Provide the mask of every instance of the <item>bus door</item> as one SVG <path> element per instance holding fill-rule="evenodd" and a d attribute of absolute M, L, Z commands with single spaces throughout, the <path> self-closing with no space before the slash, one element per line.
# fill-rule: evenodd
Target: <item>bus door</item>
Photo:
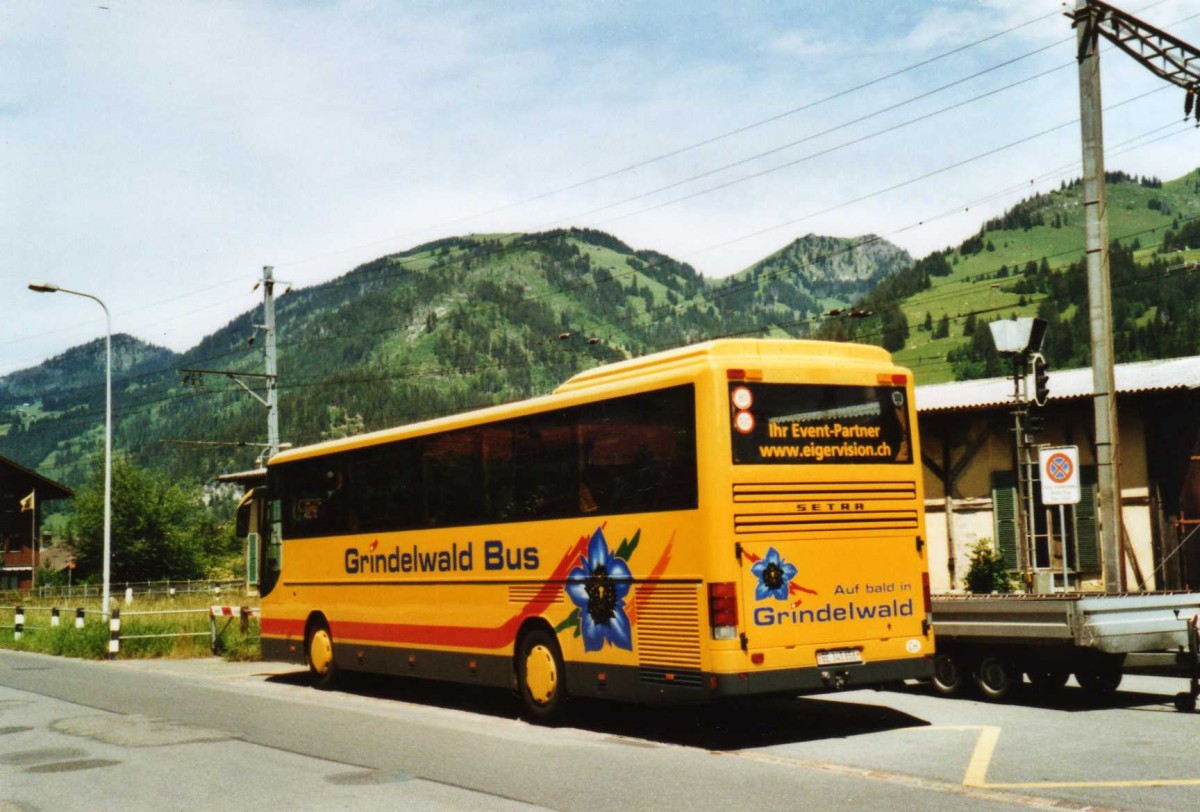
<path fill-rule="evenodd" d="M 273 505 L 266 500 L 266 487 L 256 487 L 247 492 L 239 503 L 236 513 L 236 534 L 245 540 L 246 584 L 248 589 L 257 588 L 260 595 L 268 594 L 280 571 L 280 554 L 281 548 L 277 524 L 269 520 L 269 512 Z"/>

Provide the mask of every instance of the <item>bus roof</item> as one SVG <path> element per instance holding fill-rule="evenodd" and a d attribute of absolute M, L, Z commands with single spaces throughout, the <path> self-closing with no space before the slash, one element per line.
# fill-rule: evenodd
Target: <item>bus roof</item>
<path fill-rule="evenodd" d="M 729 366 L 765 362 L 772 357 L 786 356 L 824 362 L 835 360 L 839 363 L 891 364 L 889 352 L 877 346 L 856 343 L 787 339 L 716 339 L 709 341 L 600 366 L 577 374 L 555 389 L 552 394 L 499 405 L 282 451 L 270 460 L 269 466 L 336 452 L 362 448 L 402 437 L 415 436 L 495 418 L 514 417 L 539 411 L 561 395 L 584 392 L 589 389 L 658 372 L 675 372 L 695 365 L 718 364 Z"/>
<path fill-rule="evenodd" d="M 878 346 L 854 343 L 790 339 L 718 339 L 604 365 L 578 373 L 554 390 L 556 394 L 579 391 L 593 386 L 641 375 L 651 370 L 670 369 L 688 365 L 703 359 L 719 359 L 723 364 L 738 356 L 749 359 L 783 355 L 824 360 L 835 358 L 841 361 L 863 361 L 878 364 L 891 362 L 890 354 Z"/>

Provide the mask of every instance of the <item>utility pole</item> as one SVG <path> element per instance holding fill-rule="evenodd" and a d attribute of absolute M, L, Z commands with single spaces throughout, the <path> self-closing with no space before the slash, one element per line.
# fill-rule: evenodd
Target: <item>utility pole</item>
<path fill-rule="evenodd" d="M 1191 112 L 1200 74 L 1187 63 L 1200 55 L 1195 48 L 1099 0 L 1076 0 L 1075 9 L 1066 16 L 1072 19 L 1077 35 L 1085 224 L 1090 336 L 1093 372 L 1094 410 L 1098 497 L 1105 590 L 1109 592 L 1124 592 L 1125 573 L 1119 468 L 1119 443 L 1115 380 L 1109 258 L 1109 237 L 1106 198 L 1099 53 L 1099 36 L 1107 38 L 1154 73 L 1186 90 L 1185 117 Z"/>
<path fill-rule="evenodd" d="M 279 452 L 280 441 L 279 434 L 276 341 L 274 293 L 275 280 L 273 266 L 263 266 L 263 293 L 265 343 L 265 371 L 267 382 L 267 397 L 266 402 L 268 426 L 268 444 L 266 458 L 268 460 Z"/>
<path fill-rule="evenodd" d="M 177 370 L 183 375 L 183 385 L 203 387 L 204 375 L 222 375 L 233 381 L 267 409 L 267 442 L 262 458 L 264 462 L 278 453 L 281 447 L 279 429 L 277 373 L 276 328 L 274 290 L 276 284 L 290 285 L 290 283 L 275 281 L 272 266 L 263 266 L 263 279 L 255 283 L 254 291 L 263 286 L 263 324 L 254 324 L 254 331 L 248 340 L 248 345 L 253 346 L 260 329 L 266 336 L 264 345 L 265 373 L 255 373 L 227 370 L 184 368 Z M 261 380 L 266 386 L 265 398 L 242 379 Z M 237 442 L 230 445 L 256 445 L 252 443 Z"/>
<path fill-rule="evenodd" d="M 1105 176 L 1098 32 L 1092 14 L 1081 11 L 1088 6 L 1087 0 L 1077 0 L 1076 23 L 1079 71 L 1081 137 L 1083 170 L 1082 190 L 1085 219 L 1085 248 L 1088 290 L 1090 338 L 1093 374 L 1095 445 L 1102 556 L 1105 591 L 1124 592 L 1124 565 L 1120 542 L 1122 525 L 1118 430 L 1116 403 L 1109 258 L 1109 240 Z"/>

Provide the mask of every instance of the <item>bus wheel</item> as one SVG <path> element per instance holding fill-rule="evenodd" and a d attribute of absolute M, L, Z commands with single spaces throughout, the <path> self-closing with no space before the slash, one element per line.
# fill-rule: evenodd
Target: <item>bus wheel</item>
<path fill-rule="evenodd" d="M 966 681 L 962 664 L 959 659 L 945 653 L 937 653 L 934 658 L 932 683 L 935 690 L 939 695 L 948 697 L 957 695 L 962 692 Z"/>
<path fill-rule="evenodd" d="M 309 665 L 311 683 L 316 689 L 327 690 L 333 687 L 336 677 L 336 668 L 334 663 L 332 638 L 326 623 L 321 619 L 310 629 L 306 645 L 307 657 Z"/>
<path fill-rule="evenodd" d="M 1006 660 L 998 656 L 990 655 L 984 657 L 979 664 L 977 676 L 977 685 L 984 698 L 991 701 L 1003 701 L 1013 696 L 1020 686 L 1021 672 L 1017 670 Z"/>
<path fill-rule="evenodd" d="M 518 689 L 524 714 L 530 721 L 542 724 L 552 724 L 560 720 L 566 701 L 565 670 L 561 653 L 555 638 L 543 629 L 533 629 L 522 636 L 518 649 L 517 662 Z"/>

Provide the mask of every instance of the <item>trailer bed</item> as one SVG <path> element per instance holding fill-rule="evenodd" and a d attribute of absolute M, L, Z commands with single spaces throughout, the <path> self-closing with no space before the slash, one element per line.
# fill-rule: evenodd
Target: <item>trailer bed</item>
<path fill-rule="evenodd" d="M 1177 649 L 1188 645 L 1187 621 L 1200 613 L 1200 593 L 1146 593 L 1102 594 L 1077 592 L 1046 595 L 1013 594 L 1001 595 L 934 595 L 932 602 L 932 621 L 938 641 L 972 643 L 1010 643 L 1034 645 L 1068 645 L 1113 654 Z"/>

